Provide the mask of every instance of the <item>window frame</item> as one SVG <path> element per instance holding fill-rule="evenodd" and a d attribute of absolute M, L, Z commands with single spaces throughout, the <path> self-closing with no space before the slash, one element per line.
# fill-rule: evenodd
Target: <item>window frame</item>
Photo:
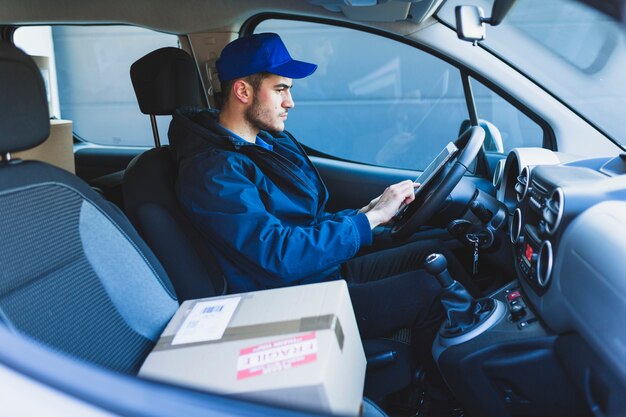
<path fill-rule="evenodd" d="M 469 116 L 472 122 L 478 119 L 474 98 L 471 92 L 471 77 L 481 83 L 534 122 L 542 129 L 543 133 L 542 147 L 557 152 L 557 146 L 554 132 L 551 125 L 530 109 L 524 106 L 510 94 L 503 89 L 463 63 L 441 52 L 419 42 L 375 28 L 334 19 L 295 15 L 287 13 L 264 12 L 252 16 L 246 20 L 239 30 L 239 37 L 253 34 L 257 26 L 263 21 L 272 19 L 298 21 L 330 25 L 359 31 L 378 36 L 407 45 L 437 58 L 459 70 Z M 356 161 L 349 160 L 324 153 L 308 146 L 304 146 L 309 155 L 341 161 L 373 166 L 377 165 Z M 485 151 L 482 147 L 477 160 L 476 169 L 467 171 L 473 175 L 488 174 Z"/>
<path fill-rule="evenodd" d="M 89 23 L 85 24 L 69 23 L 50 23 L 43 22 L 35 24 L 31 24 L 4 26 L 0 26 L 0 39 L 9 41 L 12 45 L 16 46 L 14 36 L 17 30 L 21 28 L 49 26 L 50 27 L 122 27 L 129 27 L 172 36 L 177 38 L 178 47 L 191 55 L 194 61 L 196 68 L 200 76 L 199 66 L 195 56 L 191 50 L 188 34 L 181 34 L 164 32 L 134 24 L 124 23 Z M 136 145 L 119 145 L 98 143 L 85 138 L 77 133 L 73 125 L 72 130 L 72 135 L 75 154 L 78 150 L 90 149 L 94 150 L 97 155 L 101 150 L 110 151 L 114 154 L 124 154 L 140 152 L 157 147 L 150 129 L 150 136 L 152 140 L 149 143 Z M 203 83 L 200 89 L 203 105 L 207 106 L 208 101 Z M 150 117 L 148 114 L 144 114 L 137 110 L 146 117 Z M 162 137 L 160 129 L 158 134 Z M 167 128 L 165 132 L 167 135 Z"/>

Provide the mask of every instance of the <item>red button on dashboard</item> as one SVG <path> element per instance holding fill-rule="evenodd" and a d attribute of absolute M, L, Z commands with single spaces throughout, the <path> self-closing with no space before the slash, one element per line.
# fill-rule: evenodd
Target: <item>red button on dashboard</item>
<path fill-rule="evenodd" d="M 506 295 L 507 300 L 510 302 L 515 300 L 521 297 L 521 295 L 520 291 L 514 291 Z"/>

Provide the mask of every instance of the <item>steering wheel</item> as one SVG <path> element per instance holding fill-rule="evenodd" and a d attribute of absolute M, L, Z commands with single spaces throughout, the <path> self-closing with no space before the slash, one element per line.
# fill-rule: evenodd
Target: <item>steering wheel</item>
<path fill-rule="evenodd" d="M 405 240 L 414 233 L 432 217 L 459 182 L 478 153 L 482 146 L 485 136 L 485 132 L 481 126 L 471 126 L 454 141 L 458 149 L 455 155 L 435 172 L 429 181 L 421 185 L 417 191 L 415 200 L 409 204 L 396 220 L 389 235 L 395 240 Z"/>

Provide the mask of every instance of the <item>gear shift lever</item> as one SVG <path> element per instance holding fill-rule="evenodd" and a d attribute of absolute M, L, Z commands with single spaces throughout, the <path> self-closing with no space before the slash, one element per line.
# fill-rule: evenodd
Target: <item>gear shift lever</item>
<path fill-rule="evenodd" d="M 447 260 L 443 254 L 435 253 L 427 256 L 424 266 L 426 270 L 438 280 L 443 289 L 441 296 L 441 302 L 443 306 L 447 317 L 445 325 L 440 331 L 442 336 L 447 337 L 452 337 L 461 335 L 473 329 L 490 315 L 495 306 L 494 301 L 489 298 L 484 298 L 477 300 L 472 297 L 461 284 L 453 279 L 447 269 Z"/>
<path fill-rule="evenodd" d="M 444 255 L 437 253 L 433 253 L 426 258 L 424 267 L 430 274 L 436 277 L 443 289 L 445 289 L 454 283 L 454 281 L 447 269 L 447 261 Z"/>

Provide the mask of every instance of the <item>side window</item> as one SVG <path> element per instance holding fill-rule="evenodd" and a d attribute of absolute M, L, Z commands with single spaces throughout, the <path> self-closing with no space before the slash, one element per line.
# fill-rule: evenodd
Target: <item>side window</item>
<path fill-rule="evenodd" d="M 178 46 L 178 36 L 155 32 L 147 29 L 124 26 L 48 26 L 44 27 L 22 27 L 17 30 L 14 37 L 16 45 L 35 57 L 47 84 L 51 116 L 72 121 L 74 134 L 83 141 L 105 146 L 154 146 L 149 118 L 141 113 L 137 104 L 129 73 L 130 67 L 133 62 L 152 50 L 167 46 Z M 161 117 L 158 122 L 160 132 L 166 131 L 170 119 Z M 162 140 L 166 140 L 166 135 L 161 134 Z"/>
<path fill-rule="evenodd" d="M 521 147 L 539 147 L 543 146 L 544 131 L 539 125 L 507 101 L 475 79 L 471 79 L 471 84 L 479 120 L 482 125 L 487 125 L 487 134 L 484 145 L 485 150 L 489 152 L 508 153 L 512 148 Z"/>
<path fill-rule="evenodd" d="M 343 159 L 381 166 L 419 170 L 424 168 L 449 141 L 456 139 L 462 123 L 468 116 L 459 70 L 443 61 L 418 49 L 394 40 L 356 30 L 315 23 L 272 19 L 263 22 L 256 27 L 255 32 L 275 32 L 279 34 L 294 57 L 317 64 L 319 68 L 311 77 L 295 81 L 292 93 L 296 105 L 289 117 L 287 128 L 302 143 L 318 151 Z"/>

